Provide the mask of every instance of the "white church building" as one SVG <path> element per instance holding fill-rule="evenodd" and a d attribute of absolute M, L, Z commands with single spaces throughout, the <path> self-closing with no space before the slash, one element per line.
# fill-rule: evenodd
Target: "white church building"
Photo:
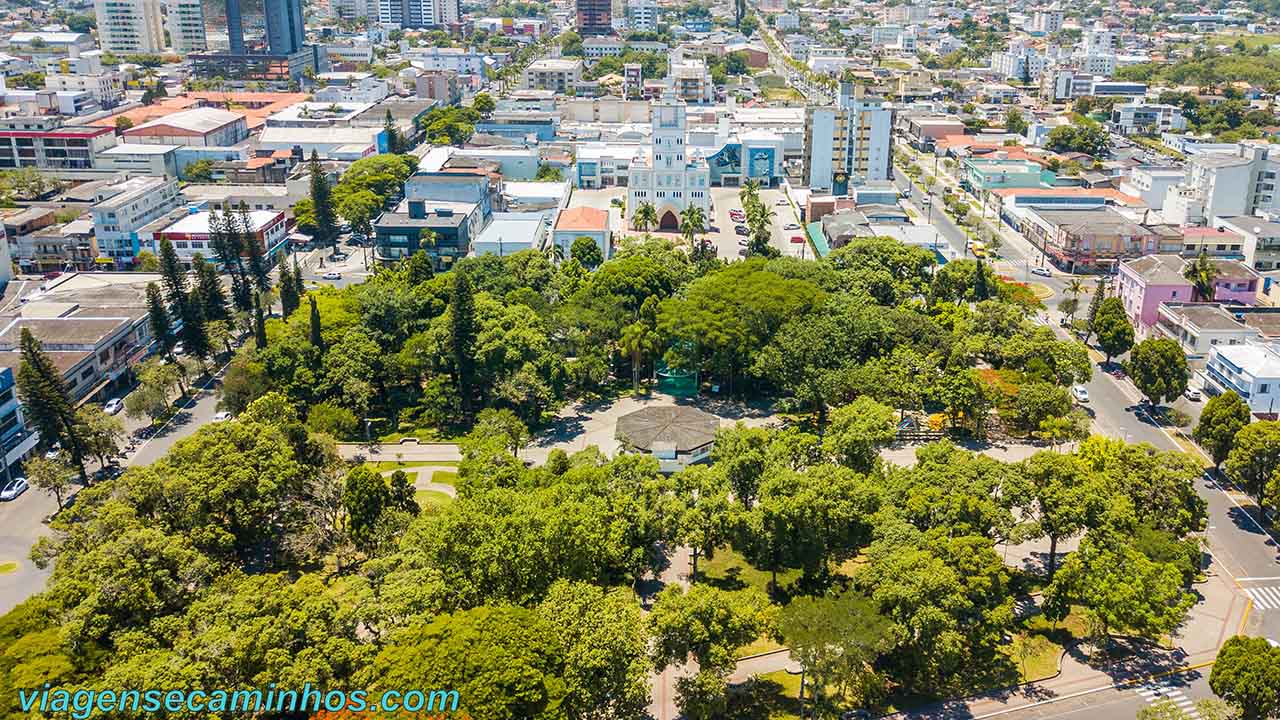
<path fill-rule="evenodd" d="M 710 172 L 707 161 L 700 151 L 695 150 L 687 154 L 686 105 L 669 92 L 652 105 L 651 119 L 652 131 L 650 148 L 640 147 L 629 165 L 627 213 L 627 225 L 633 227 L 633 218 L 638 208 L 645 203 L 653 204 L 658 220 L 657 230 L 672 231 L 680 229 L 680 212 L 691 206 L 702 207 L 708 226 L 711 221 Z"/>

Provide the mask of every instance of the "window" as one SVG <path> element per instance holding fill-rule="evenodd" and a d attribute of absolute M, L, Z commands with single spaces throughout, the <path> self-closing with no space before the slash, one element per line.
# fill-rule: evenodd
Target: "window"
<path fill-rule="evenodd" d="M 1263 383 L 1259 385 L 1259 394 L 1267 394 L 1269 391 L 1269 383 Z"/>
<path fill-rule="evenodd" d="M 95 370 L 92 366 L 86 368 L 81 372 L 80 377 L 82 379 L 87 379 L 92 376 Z"/>

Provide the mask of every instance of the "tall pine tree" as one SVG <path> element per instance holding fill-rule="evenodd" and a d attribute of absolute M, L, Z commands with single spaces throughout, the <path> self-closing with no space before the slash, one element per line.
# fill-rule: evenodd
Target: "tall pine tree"
<path fill-rule="evenodd" d="M 172 244 L 168 239 L 161 239 L 160 244 L 160 271 L 166 294 L 166 298 L 172 308 L 179 311 L 185 303 L 187 296 L 186 276 Z"/>
<path fill-rule="evenodd" d="M 1100 276 L 1097 280 L 1094 294 L 1092 298 L 1088 309 L 1086 334 L 1083 342 L 1088 343 L 1090 338 L 1094 332 L 1095 321 L 1100 305 L 1106 294 L 1106 280 L 1105 276 Z"/>
<path fill-rule="evenodd" d="M 163 356 L 171 357 L 173 347 L 177 343 L 172 331 L 172 322 L 166 310 L 159 286 L 155 282 L 147 284 L 146 292 L 149 325 L 153 338 L 159 345 Z"/>
<path fill-rule="evenodd" d="M 193 258 L 193 270 L 195 277 L 192 295 L 198 299 L 202 314 L 206 321 L 228 320 L 230 316 L 225 291 L 219 278 L 216 268 L 198 252 Z"/>
<path fill-rule="evenodd" d="M 388 107 L 385 116 L 384 127 L 387 137 L 388 153 L 395 154 L 400 154 L 402 151 L 399 131 L 394 122 L 392 114 Z"/>
<path fill-rule="evenodd" d="M 254 319 L 254 326 L 255 344 L 258 349 L 263 349 L 267 347 L 267 338 L 265 326 L 265 321 L 260 294 L 255 293 L 253 297 Z"/>
<path fill-rule="evenodd" d="M 293 267 L 292 278 L 295 288 L 296 295 L 299 299 L 306 294 L 304 280 L 302 271 L 298 263 L 296 254 L 293 259 Z"/>
<path fill-rule="evenodd" d="M 38 431 L 45 446 L 60 442 L 69 454 L 78 471 L 82 484 L 89 484 L 84 465 L 84 451 L 75 412 L 62 374 L 43 350 L 42 345 L 27 328 L 23 326 L 20 337 L 21 362 L 16 377 L 17 394 L 23 404 L 25 416 Z"/>
<path fill-rule="evenodd" d="M 181 310 L 183 323 L 180 333 L 185 351 L 190 355 L 197 358 L 202 364 L 212 354 L 203 313 L 198 298 L 193 297 L 183 304 Z"/>
<path fill-rule="evenodd" d="M 313 150 L 310 162 L 310 190 L 317 230 L 315 240 L 322 245 L 335 245 L 337 237 L 336 222 L 336 214 L 333 203 L 330 185 L 319 160 L 317 152 Z"/>
<path fill-rule="evenodd" d="M 309 335 L 310 343 L 322 353 L 324 349 L 324 346 L 321 331 L 320 315 L 317 306 L 316 300 L 314 296 L 310 296 L 310 331 Z"/>
<path fill-rule="evenodd" d="M 975 277 L 974 294 L 976 302 L 981 302 L 987 300 L 990 296 L 985 264 L 982 258 L 978 257 L 977 261 Z"/>
<path fill-rule="evenodd" d="M 466 273 L 454 271 L 453 282 L 449 308 L 448 346 L 454 371 L 454 379 L 458 389 L 464 414 L 470 414 L 472 396 L 473 392 L 472 383 L 474 372 L 474 348 L 477 332 L 474 303 L 473 290 Z"/>
<path fill-rule="evenodd" d="M 264 255 L 264 249 L 257 237 L 250 211 L 246 203 L 242 202 L 239 208 L 239 214 L 245 251 L 248 256 L 248 267 L 251 280 L 259 293 L 266 292 L 271 286 L 268 267 Z"/>
<path fill-rule="evenodd" d="M 298 308 L 300 301 L 292 276 L 292 272 L 287 264 L 282 260 L 279 264 L 280 269 L 279 286 L 279 295 L 282 308 L 282 316 L 287 318 Z"/>

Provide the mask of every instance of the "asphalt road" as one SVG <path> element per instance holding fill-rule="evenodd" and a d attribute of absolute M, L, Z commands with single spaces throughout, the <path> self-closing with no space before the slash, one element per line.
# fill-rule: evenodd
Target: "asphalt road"
<path fill-rule="evenodd" d="M 1047 698 L 1045 704 L 979 717 L 984 718 L 1000 717 L 1005 720 L 1133 720 L 1142 708 L 1167 699 L 1183 709 L 1193 706 L 1195 701 L 1215 697 L 1208 685 L 1208 668 L 1200 670 L 1193 670 L 1159 679 L 1149 683 L 1106 689 L 1066 698 Z"/>

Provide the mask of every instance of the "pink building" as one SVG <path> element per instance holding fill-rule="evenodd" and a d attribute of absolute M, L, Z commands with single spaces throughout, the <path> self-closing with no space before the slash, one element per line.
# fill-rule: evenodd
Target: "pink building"
<path fill-rule="evenodd" d="M 1193 284 L 1182 276 L 1185 266 L 1196 261 L 1171 254 L 1155 254 L 1120 262 L 1115 289 L 1139 338 L 1146 338 L 1157 321 L 1160 304 L 1166 302 L 1187 302 L 1206 299 L 1194 297 Z M 1259 274 L 1237 260 L 1211 259 L 1217 270 L 1214 301 L 1220 303 L 1248 305 L 1255 305 L 1260 278 Z"/>

